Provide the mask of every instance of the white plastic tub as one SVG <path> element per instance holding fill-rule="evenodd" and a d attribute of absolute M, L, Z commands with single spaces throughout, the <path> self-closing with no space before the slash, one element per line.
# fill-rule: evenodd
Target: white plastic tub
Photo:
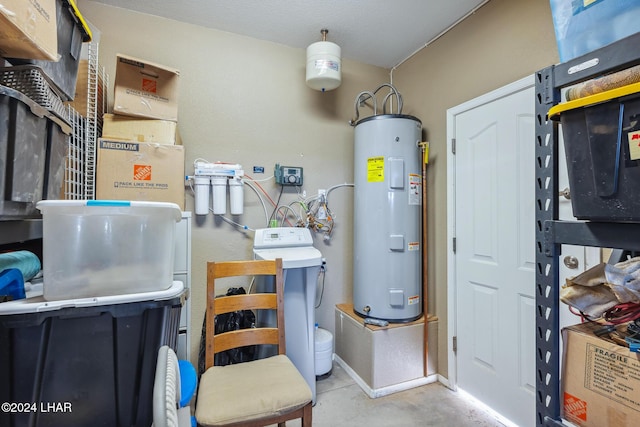
<path fill-rule="evenodd" d="M 167 290 L 172 285 L 175 230 L 176 223 L 181 220 L 181 209 L 174 203 L 123 201 L 65 201 L 48 200 L 38 202 L 36 206 L 43 214 L 43 295 L 46 300 L 71 299 Z"/>

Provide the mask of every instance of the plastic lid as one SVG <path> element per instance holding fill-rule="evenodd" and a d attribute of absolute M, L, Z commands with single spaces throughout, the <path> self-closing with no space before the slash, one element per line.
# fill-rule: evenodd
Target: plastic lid
<path fill-rule="evenodd" d="M 148 301 L 160 301 L 169 300 L 179 296 L 184 293 L 185 289 L 183 282 L 179 281 L 173 281 L 171 287 L 165 290 L 106 296 L 75 299 L 52 301 L 45 301 L 42 296 L 36 296 L 29 298 L 11 301 L 0 304 L 0 315 L 22 314 L 54 311 L 70 307 L 74 308 L 102 306 L 108 305 Z"/>
<path fill-rule="evenodd" d="M 640 82 L 592 95 L 580 98 L 570 101 L 564 103 L 560 103 L 551 108 L 548 113 L 548 117 L 553 120 L 559 120 L 561 114 L 564 112 L 583 107 L 587 107 L 640 92 Z"/>
<path fill-rule="evenodd" d="M 84 206 L 91 207 L 103 207 L 101 208 L 116 207 L 148 208 L 172 210 L 174 214 L 174 218 L 178 223 L 182 217 L 182 212 L 180 208 L 177 204 L 168 202 L 136 201 L 114 200 L 42 200 L 36 203 L 36 208 L 43 212 L 48 207 L 80 207 Z"/>

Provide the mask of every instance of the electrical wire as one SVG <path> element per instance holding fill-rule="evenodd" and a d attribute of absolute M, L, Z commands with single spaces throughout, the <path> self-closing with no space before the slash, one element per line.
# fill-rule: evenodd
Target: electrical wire
<path fill-rule="evenodd" d="M 635 320 L 640 318 L 640 304 L 636 303 L 629 302 L 619 304 L 604 312 L 603 319 L 609 323 L 614 324 L 619 324 Z"/>
<path fill-rule="evenodd" d="M 244 176 L 246 177 L 258 186 L 258 187 L 267 198 L 274 207 L 277 206 L 275 202 L 273 200 L 269 195 L 259 183 L 261 181 L 257 181 L 254 179 L 249 175 L 245 173 Z"/>
<path fill-rule="evenodd" d="M 281 186 L 279 195 L 277 200 L 274 204 L 274 209 L 271 214 L 269 218 L 267 226 L 269 226 L 270 223 L 276 213 L 277 210 L 283 193 L 284 187 L 285 186 Z"/>
<path fill-rule="evenodd" d="M 257 179 L 249 178 L 254 182 L 265 182 L 270 181 L 276 177 L 273 175 L 272 175 L 268 177 L 260 180 L 255 180 Z M 248 176 L 246 173 L 245 176 Z"/>
<path fill-rule="evenodd" d="M 338 188 L 345 187 L 355 187 L 355 184 L 351 183 L 345 183 L 341 184 L 335 185 L 326 190 L 325 198 L 328 205 L 328 199 L 330 192 Z"/>
<path fill-rule="evenodd" d="M 284 187 L 281 187 L 281 191 L 278 200 L 278 202 L 274 202 L 273 200 L 260 184 L 250 176 L 246 174 L 245 175 L 245 176 L 258 186 L 263 193 L 268 199 L 274 208 L 274 212 L 272 212 L 271 216 L 268 218 L 266 226 L 268 227 L 269 223 L 275 212 L 275 209 L 277 209 Z M 286 221 L 289 226 L 293 226 L 288 220 Z"/>
<path fill-rule="evenodd" d="M 291 211 L 296 218 L 296 222 L 298 222 L 301 220 L 300 218 L 295 211 L 295 210 L 290 207 L 291 206 L 281 205 L 283 206 L 279 206 L 276 210 L 276 221 L 277 219 L 277 215 L 280 210 L 283 209 Z M 284 226 L 284 222 L 286 219 L 286 213 L 282 215 L 282 219 L 280 223 L 280 226 Z"/>
<path fill-rule="evenodd" d="M 268 213 L 267 208 L 263 199 L 258 191 L 251 182 L 243 179 L 243 182 L 256 193 L 261 204 L 263 208 L 266 223 L 268 224 Z"/>

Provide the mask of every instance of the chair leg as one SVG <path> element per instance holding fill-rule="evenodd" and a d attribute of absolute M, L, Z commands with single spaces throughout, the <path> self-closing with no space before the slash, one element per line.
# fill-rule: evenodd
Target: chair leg
<path fill-rule="evenodd" d="M 302 427 L 312 427 L 312 404 L 310 401 L 303 409 L 303 414 L 302 419 L 301 421 Z"/>
<path fill-rule="evenodd" d="M 278 427 L 286 427 L 286 422 L 280 422 L 282 423 L 278 423 Z"/>

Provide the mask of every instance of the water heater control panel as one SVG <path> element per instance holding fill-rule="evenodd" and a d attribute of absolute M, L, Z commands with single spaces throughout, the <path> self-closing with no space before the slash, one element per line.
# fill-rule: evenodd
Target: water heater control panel
<path fill-rule="evenodd" d="M 286 186 L 303 186 L 303 167 L 281 166 L 276 163 L 275 171 L 275 175 L 276 183 Z"/>

